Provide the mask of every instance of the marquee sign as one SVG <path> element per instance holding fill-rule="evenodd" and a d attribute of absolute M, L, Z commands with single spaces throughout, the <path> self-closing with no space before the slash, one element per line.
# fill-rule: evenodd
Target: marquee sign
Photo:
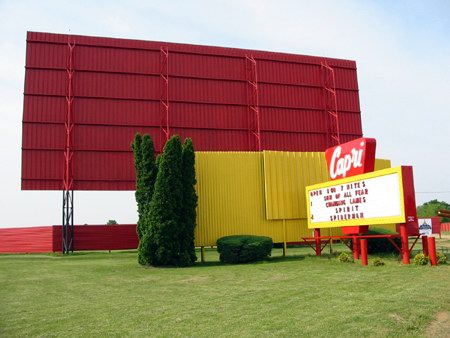
<path fill-rule="evenodd" d="M 368 225 L 392 223 L 400 223 L 413 222 L 417 220 L 415 209 L 415 200 L 410 198 L 411 192 L 414 192 L 412 167 L 403 166 L 372 172 L 365 174 L 310 186 L 306 188 L 308 228 L 321 228 L 351 226 L 363 224 Z"/>

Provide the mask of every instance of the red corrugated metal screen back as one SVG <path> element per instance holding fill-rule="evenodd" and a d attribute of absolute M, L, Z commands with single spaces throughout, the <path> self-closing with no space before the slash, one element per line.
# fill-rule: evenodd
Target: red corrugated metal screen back
<path fill-rule="evenodd" d="M 66 142 L 64 125 L 67 111 L 69 52 L 69 41 L 74 44 L 72 59 L 74 74 L 72 79 L 73 97 L 72 107 L 74 127 L 72 131 L 73 142 L 74 190 L 133 190 L 135 185 L 130 142 L 136 132 L 152 134 L 158 153 L 162 149 L 165 139 L 163 128 L 168 125 L 172 134 L 193 138 L 195 149 L 203 151 L 247 151 L 258 150 L 253 133 L 257 129 L 253 107 L 258 107 L 261 149 L 293 151 L 323 151 L 330 143 L 330 129 L 324 85 L 324 68 L 320 63 L 325 61 L 334 69 L 337 104 L 342 143 L 362 136 L 356 68 L 354 61 L 238 49 L 154 42 L 28 32 L 27 47 L 23 127 L 22 190 L 58 190 L 62 188 L 64 149 Z M 169 103 L 167 124 L 163 102 Z M 255 97 L 254 83 L 257 88 Z"/>

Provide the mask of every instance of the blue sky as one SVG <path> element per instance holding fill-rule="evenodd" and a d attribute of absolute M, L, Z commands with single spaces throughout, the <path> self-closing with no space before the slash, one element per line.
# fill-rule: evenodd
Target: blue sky
<path fill-rule="evenodd" d="M 2 161 L 0 168 L 1 227 L 9 227 L 57 224 L 61 222 L 61 193 L 20 191 L 20 158 L 26 31 L 40 31 L 224 46 L 351 59 L 357 62 L 364 136 L 377 138 L 377 157 L 392 159 L 392 165 L 413 165 L 418 204 L 435 198 L 450 202 L 450 103 L 450 1 L 257 1 L 113 1 L 38 1 L 0 0 L 0 110 L 2 117 L 0 128 L 0 154 Z M 76 223 L 100 224 L 114 218 L 121 223 L 136 222 L 135 204 L 132 192 L 76 192 Z"/>

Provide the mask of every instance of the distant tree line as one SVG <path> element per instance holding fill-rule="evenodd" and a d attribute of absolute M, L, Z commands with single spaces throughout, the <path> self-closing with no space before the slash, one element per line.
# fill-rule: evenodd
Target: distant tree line
<path fill-rule="evenodd" d="M 136 176 L 136 191 L 135 195 L 138 209 L 137 233 L 139 238 L 138 261 L 140 265 L 165 266 L 191 266 L 196 260 L 194 240 L 195 236 L 197 197 L 195 189 L 195 154 L 191 138 L 187 138 L 183 144 L 177 135 L 170 138 L 167 142 L 161 155 L 155 157 L 154 147 L 151 136 L 136 134 L 132 146 L 134 157 Z"/>
<path fill-rule="evenodd" d="M 440 210 L 450 210 L 450 204 L 444 201 L 439 201 L 436 199 L 429 201 L 424 203 L 424 204 L 417 207 L 417 214 L 419 218 L 422 218 L 438 216 L 437 213 Z M 450 218 L 442 217 L 441 218 L 441 222 L 444 223 L 450 222 Z"/>

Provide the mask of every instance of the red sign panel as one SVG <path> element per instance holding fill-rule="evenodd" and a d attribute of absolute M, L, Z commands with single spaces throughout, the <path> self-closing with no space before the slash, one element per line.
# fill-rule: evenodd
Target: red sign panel
<path fill-rule="evenodd" d="M 328 149 L 325 152 L 329 173 L 331 180 L 340 179 L 374 171 L 375 161 L 376 140 L 372 138 L 361 138 Z"/>

